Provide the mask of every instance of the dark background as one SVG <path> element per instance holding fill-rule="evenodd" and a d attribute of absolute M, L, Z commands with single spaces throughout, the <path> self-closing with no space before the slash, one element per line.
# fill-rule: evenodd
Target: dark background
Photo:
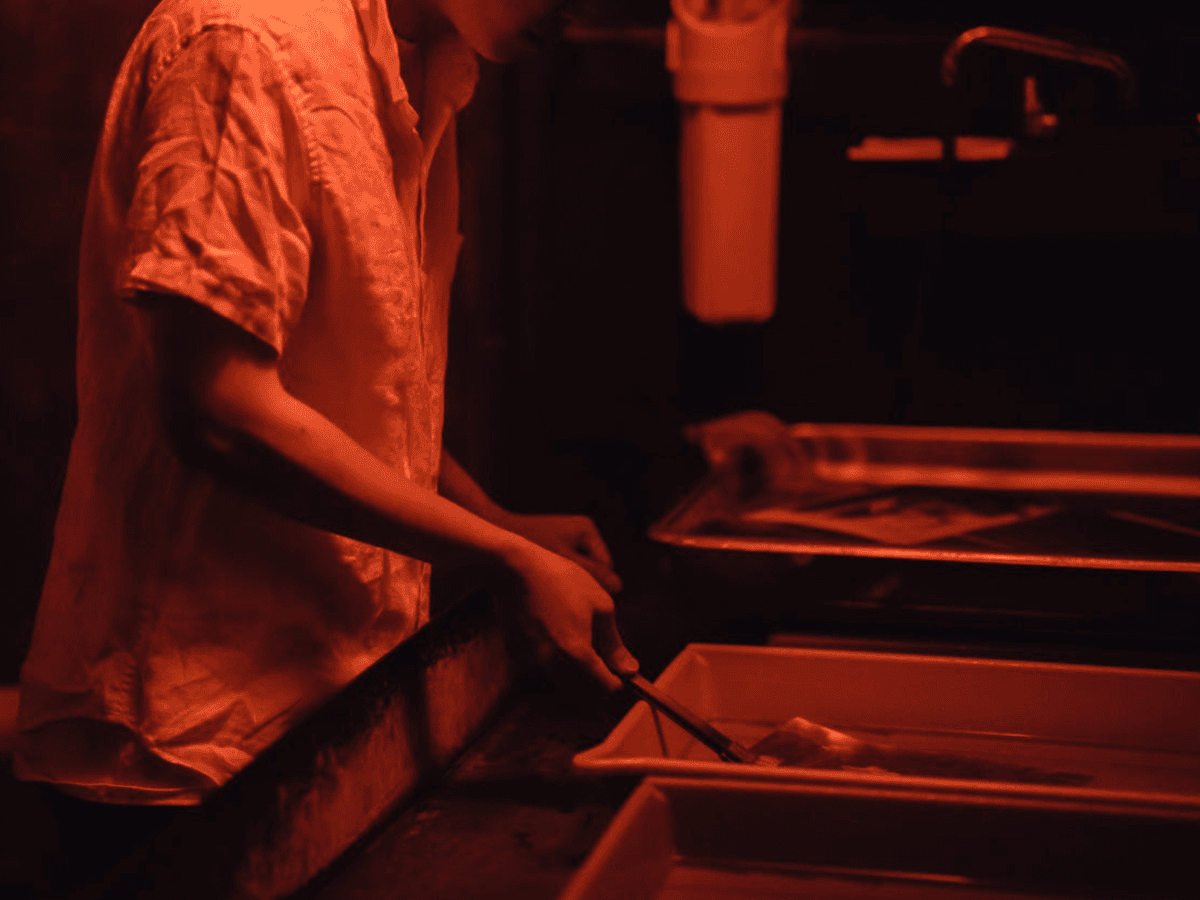
<path fill-rule="evenodd" d="M 1200 16 L 1161 2 L 1106 8 L 1080 2 L 808 2 L 792 56 L 792 89 L 785 110 L 778 314 L 765 328 L 704 329 L 680 314 L 676 170 L 677 112 L 654 31 L 668 17 L 665 1 L 597 0 L 595 22 L 627 29 L 612 42 L 569 43 L 505 69 L 488 64 L 462 125 L 464 252 L 453 313 L 447 442 L 491 492 L 515 509 L 583 511 L 597 518 L 619 559 L 632 565 L 646 549 L 641 535 L 701 470 L 679 435 L 683 423 L 746 406 L 766 407 L 785 419 L 1193 432 L 1199 430 L 1193 393 L 1197 177 L 1193 137 L 1200 104 Z M 0 5 L 0 111 L 3 280 L 0 284 L 0 465 L 6 580 L 0 592 L 0 681 L 14 681 L 31 630 L 74 418 L 73 371 L 77 246 L 91 160 L 109 88 L 125 49 L 153 4 L 147 0 L 1 0 Z M 947 172 L 935 166 L 866 167 L 846 162 L 844 149 L 866 134 L 935 134 L 949 125 L 979 133 L 1012 132 L 1016 89 L 1025 71 L 1038 76 L 1069 128 L 1051 148 L 1033 148 L 1030 161 Z M 961 90 L 948 93 L 936 80 L 941 51 L 957 32 L 978 24 L 1017 26 L 1123 53 L 1139 74 L 1139 105 L 1122 114 L 1105 79 L 985 53 L 965 61 Z"/>

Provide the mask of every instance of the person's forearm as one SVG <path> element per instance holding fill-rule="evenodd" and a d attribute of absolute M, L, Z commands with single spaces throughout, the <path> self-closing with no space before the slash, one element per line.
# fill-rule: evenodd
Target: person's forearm
<path fill-rule="evenodd" d="M 448 498 L 413 483 L 366 450 L 320 413 L 278 388 L 260 385 L 240 397 L 236 415 L 222 416 L 227 424 L 206 434 L 206 463 L 219 477 L 273 509 L 310 525 L 431 562 L 483 565 L 514 569 L 536 548 L 531 542 L 500 528 Z"/>

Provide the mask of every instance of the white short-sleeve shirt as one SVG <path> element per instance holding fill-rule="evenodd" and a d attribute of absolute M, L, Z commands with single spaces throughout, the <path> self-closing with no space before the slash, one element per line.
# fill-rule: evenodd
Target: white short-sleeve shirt
<path fill-rule="evenodd" d="M 172 456 L 157 416 L 144 313 L 132 300 L 141 291 L 183 295 L 232 321 L 276 350 L 284 386 L 416 484 L 436 490 L 441 441 L 448 300 L 459 244 L 454 118 L 473 92 L 478 68 L 471 48 L 454 36 L 420 49 L 394 38 L 383 0 L 165 0 L 146 21 L 116 79 L 94 167 L 82 246 L 78 348 L 78 421 L 30 654 L 23 665 L 15 769 L 21 778 L 52 782 L 78 797 L 109 802 L 184 804 L 197 802 L 328 697 L 418 628 L 428 617 L 428 567 L 424 563 L 297 524 L 262 508 Z M 411 103 L 401 70 L 421 72 L 422 97 Z"/>

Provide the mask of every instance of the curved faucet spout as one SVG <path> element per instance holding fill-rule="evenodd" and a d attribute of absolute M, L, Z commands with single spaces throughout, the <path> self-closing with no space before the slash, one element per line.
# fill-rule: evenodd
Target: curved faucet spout
<path fill-rule="evenodd" d="M 941 78 L 944 86 L 953 87 L 958 79 L 960 58 L 964 51 L 975 45 L 994 46 L 1020 53 L 1093 67 L 1111 73 L 1118 82 L 1121 106 L 1127 110 L 1134 107 L 1136 96 L 1136 80 L 1133 70 L 1124 59 L 1113 53 L 1056 39 L 1005 28 L 982 26 L 963 32 L 948 46 L 942 57 Z"/>

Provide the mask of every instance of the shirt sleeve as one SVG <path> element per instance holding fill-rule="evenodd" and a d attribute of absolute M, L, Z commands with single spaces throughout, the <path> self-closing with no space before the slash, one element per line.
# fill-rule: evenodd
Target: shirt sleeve
<path fill-rule="evenodd" d="M 128 247 L 117 290 L 130 300 L 141 290 L 190 297 L 246 330 L 281 353 L 305 301 L 312 244 L 305 222 L 311 193 L 306 147 L 284 75 L 256 36 L 238 27 L 219 27 L 201 33 L 176 55 L 150 91 L 138 131 L 142 145 L 127 223 Z"/>

